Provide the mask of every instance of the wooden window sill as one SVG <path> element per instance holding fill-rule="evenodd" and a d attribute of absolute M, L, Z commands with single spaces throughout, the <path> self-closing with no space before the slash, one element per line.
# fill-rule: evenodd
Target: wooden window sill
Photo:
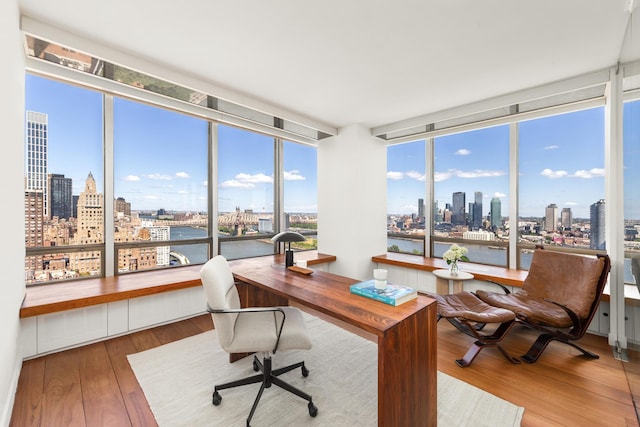
<path fill-rule="evenodd" d="M 27 287 L 19 315 L 22 318 L 35 316 L 112 302 L 184 289 L 201 285 L 199 273 L 202 265 L 189 266 L 126 274 L 104 278 L 96 278 Z M 316 251 L 305 251 L 296 256 L 301 259 L 307 259 L 308 265 L 315 265 L 335 261 L 335 256 L 317 253 Z M 275 255 L 274 262 L 283 262 L 283 255 Z"/>

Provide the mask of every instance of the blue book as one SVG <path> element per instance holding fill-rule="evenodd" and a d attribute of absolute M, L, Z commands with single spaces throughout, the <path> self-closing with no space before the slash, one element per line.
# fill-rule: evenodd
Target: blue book
<path fill-rule="evenodd" d="M 357 283 L 350 286 L 351 293 L 373 299 L 390 305 L 397 306 L 417 297 L 417 293 L 416 289 L 405 286 L 388 283 L 385 289 L 377 289 L 375 286 L 375 279 L 371 279 L 369 280 Z"/>

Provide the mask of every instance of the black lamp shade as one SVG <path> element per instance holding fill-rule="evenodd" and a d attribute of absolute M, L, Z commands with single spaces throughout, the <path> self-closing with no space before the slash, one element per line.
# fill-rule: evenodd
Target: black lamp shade
<path fill-rule="evenodd" d="M 290 231 L 284 231 L 273 236 L 271 240 L 276 243 L 283 242 L 289 244 L 285 251 L 285 266 L 288 267 L 294 265 L 293 258 L 293 252 L 290 246 L 292 242 L 301 242 L 307 240 L 304 236 L 299 233 Z"/>

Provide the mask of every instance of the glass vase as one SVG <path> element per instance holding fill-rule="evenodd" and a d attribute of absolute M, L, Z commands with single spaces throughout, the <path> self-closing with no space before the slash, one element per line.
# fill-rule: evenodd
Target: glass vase
<path fill-rule="evenodd" d="M 459 267 L 457 260 L 452 260 L 449 269 L 451 275 L 456 275 L 460 272 Z"/>

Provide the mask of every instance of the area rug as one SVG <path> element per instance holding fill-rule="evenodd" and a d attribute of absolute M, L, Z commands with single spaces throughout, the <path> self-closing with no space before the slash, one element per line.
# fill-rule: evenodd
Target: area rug
<path fill-rule="evenodd" d="M 305 314 L 308 330 L 313 341 L 313 348 L 308 351 L 293 351 L 277 353 L 273 358 L 274 368 L 304 360 L 311 373 L 306 379 L 296 370 L 283 375 L 284 380 L 312 395 L 319 412 L 316 418 L 309 417 L 306 401 L 288 393 L 275 386 L 265 390 L 252 421 L 252 426 L 377 426 L 377 353 L 376 344 L 313 316 Z M 221 391 L 222 403 L 213 407 L 211 400 L 214 385 L 254 374 L 250 357 L 230 365 L 227 354 L 219 347 L 214 330 L 128 356 L 130 364 L 160 427 L 189 426 L 244 426 L 260 384 L 250 385 Z M 438 426 L 519 426 L 525 409 L 438 371 Z"/>

